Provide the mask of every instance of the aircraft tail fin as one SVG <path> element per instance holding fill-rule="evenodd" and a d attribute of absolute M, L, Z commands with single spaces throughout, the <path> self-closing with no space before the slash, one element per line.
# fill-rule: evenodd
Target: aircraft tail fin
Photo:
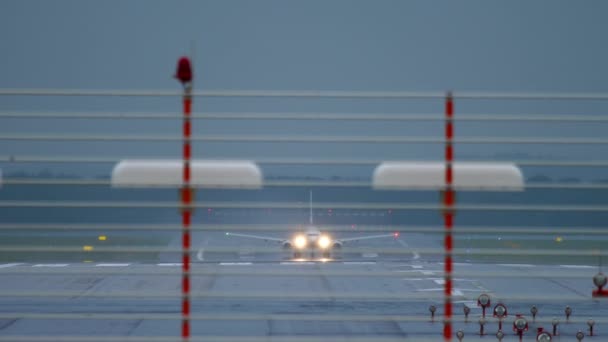
<path fill-rule="evenodd" d="M 309 193 L 309 224 L 312 225 L 313 225 L 313 217 L 312 200 L 312 190 L 310 190 Z"/>

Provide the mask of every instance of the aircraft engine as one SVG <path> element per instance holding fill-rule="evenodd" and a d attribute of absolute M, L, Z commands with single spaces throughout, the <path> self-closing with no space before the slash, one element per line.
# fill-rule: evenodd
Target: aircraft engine
<path fill-rule="evenodd" d="M 292 247 L 293 247 L 291 242 L 287 240 L 285 241 L 283 241 L 282 244 L 283 249 L 288 250 L 288 249 L 292 249 Z"/>
<path fill-rule="evenodd" d="M 332 246 L 333 246 L 334 249 L 341 249 L 342 247 L 342 242 L 338 241 L 334 241 Z"/>

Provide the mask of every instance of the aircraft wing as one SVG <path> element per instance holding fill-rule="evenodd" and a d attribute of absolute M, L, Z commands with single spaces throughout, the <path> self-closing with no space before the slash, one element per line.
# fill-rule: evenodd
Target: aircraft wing
<path fill-rule="evenodd" d="M 234 233 L 226 232 L 226 236 L 232 236 L 246 238 L 256 239 L 268 241 L 279 242 L 283 242 L 286 240 L 285 239 L 273 237 L 262 236 L 245 234 Z"/>
<path fill-rule="evenodd" d="M 394 237 L 392 238 L 398 237 L 398 235 L 392 234 L 383 234 L 379 235 L 376 235 L 366 236 L 351 238 L 342 239 L 338 239 L 336 240 L 343 243 L 346 242 L 353 242 L 363 240 L 376 239 L 381 238 Z"/>

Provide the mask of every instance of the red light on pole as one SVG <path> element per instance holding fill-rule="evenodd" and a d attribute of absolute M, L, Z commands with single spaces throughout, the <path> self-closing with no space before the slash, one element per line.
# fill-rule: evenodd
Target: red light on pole
<path fill-rule="evenodd" d="M 173 76 L 177 79 L 183 84 L 190 83 L 192 80 L 193 74 L 191 65 L 190 60 L 188 57 L 181 57 L 178 61 L 176 72 L 177 73 Z"/>
<path fill-rule="evenodd" d="M 602 273 L 601 272 L 594 276 L 593 280 L 594 284 L 597 288 L 597 290 L 594 290 L 592 294 L 593 297 L 608 297 L 608 290 L 605 290 L 604 287 L 608 282 L 608 277 Z"/>
<path fill-rule="evenodd" d="M 489 295 L 484 293 L 479 296 L 477 302 L 477 306 L 483 307 L 482 308 L 482 317 L 485 318 L 485 316 L 486 308 L 490 306 L 491 304 L 490 296 Z"/>

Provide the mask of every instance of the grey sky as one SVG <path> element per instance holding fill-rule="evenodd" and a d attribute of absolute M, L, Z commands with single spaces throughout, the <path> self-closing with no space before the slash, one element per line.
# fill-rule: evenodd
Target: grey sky
<path fill-rule="evenodd" d="M 0 3 L 0 88 L 177 89 L 177 83 L 171 77 L 177 57 L 189 52 L 193 41 L 196 48 L 196 88 L 217 89 L 429 90 L 544 91 L 608 92 L 608 47 L 605 43 L 607 2 L 603 1 L 293 1 L 233 1 L 4 1 Z M 212 100 L 195 104 L 197 110 L 232 111 L 441 112 L 442 103 L 378 102 Z M 442 127 L 435 125 L 399 127 L 393 124 L 349 125 L 302 123 L 234 123 L 218 122 L 197 126 L 198 133 L 213 132 L 264 134 L 280 131 L 304 134 L 441 135 Z M 48 99 L 0 98 L 0 110 L 98 110 L 179 111 L 179 103 L 171 99 L 158 100 Z M 178 124 L 165 122 L 141 123 L 32 122 L 25 120 L 5 120 L 0 131 L 5 132 L 33 132 L 178 133 Z M 531 113 L 604 113 L 606 103 L 467 103 L 457 103 L 460 112 Z M 283 155 L 316 155 L 322 149 L 330 157 L 343 156 L 354 149 L 348 146 L 281 146 L 272 151 L 267 145 L 196 147 L 204 156 Z M 89 147 L 52 144 L 17 143 L 3 142 L 0 154 L 38 154 L 45 153 L 82 155 Z M 379 149 L 375 147 L 354 147 L 362 155 L 368 157 L 383 153 L 388 158 L 434 155 L 441 159 L 440 146 Z M 167 155 L 177 150 L 177 144 L 149 147 L 114 145 L 95 148 L 95 154 Z M 456 150 L 463 155 L 490 155 L 494 152 L 525 152 L 554 155 L 553 146 L 531 150 L 521 146 L 501 147 L 465 146 Z M 529 136 L 538 133 L 538 127 L 507 126 L 497 132 L 507 136 Z M 461 125 L 458 133 L 468 135 L 487 135 L 487 126 Z M 558 124 L 544 135 L 577 135 L 582 131 Z M 597 147 L 575 147 L 566 154 L 589 155 L 606 152 Z M 589 134 L 602 136 L 604 127 L 589 127 Z"/>

